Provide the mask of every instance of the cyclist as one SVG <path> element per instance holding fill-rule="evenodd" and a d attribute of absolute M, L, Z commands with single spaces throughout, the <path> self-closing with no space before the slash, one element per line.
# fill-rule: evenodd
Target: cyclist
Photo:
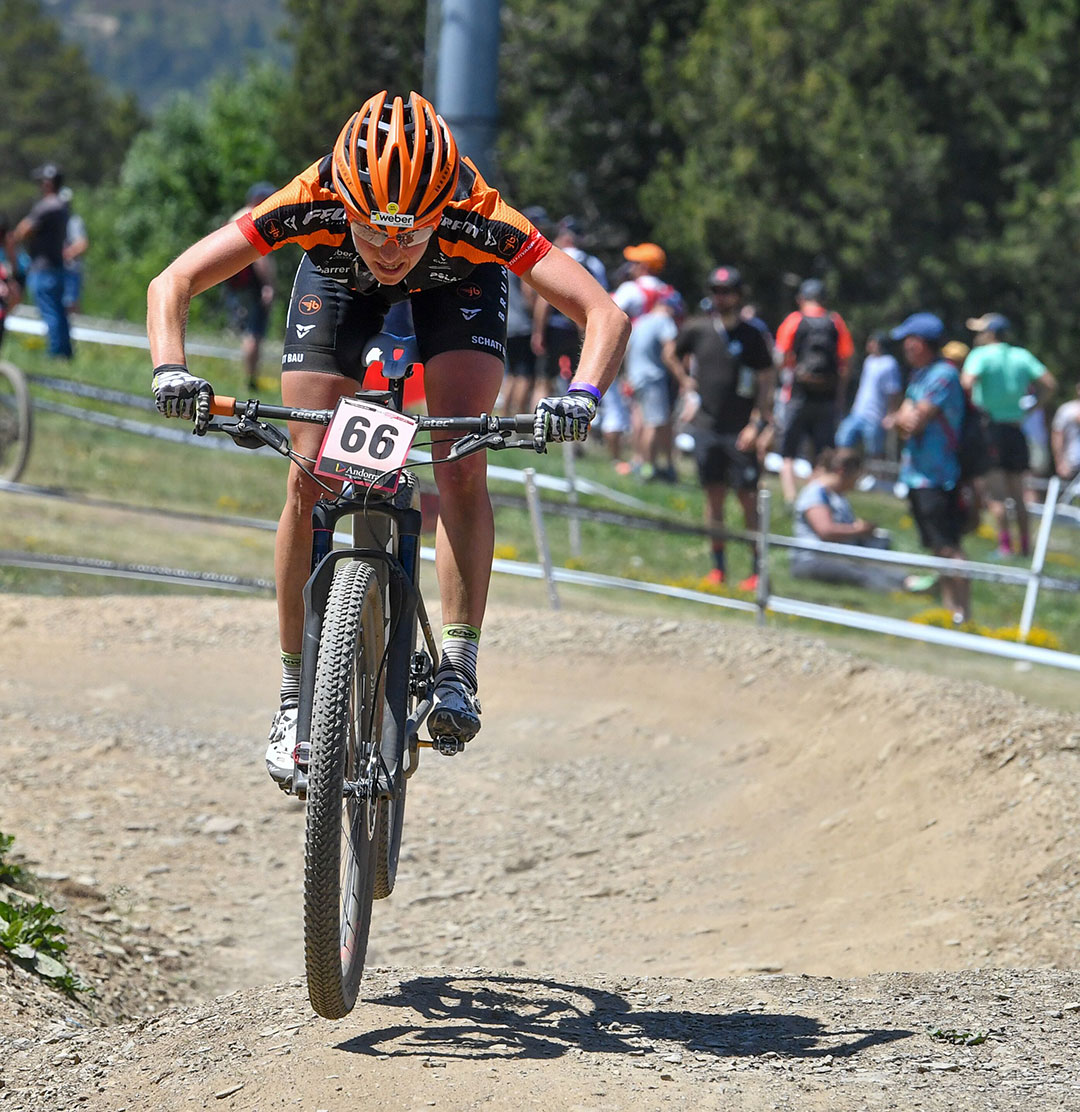
<path fill-rule="evenodd" d="M 152 281 L 147 294 L 154 397 L 163 415 L 193 419 L 197 394 L 211 387 L 185 365 L 184 326 L 190 299 L 280 246 L 296 242 L 304 251 L 293 285 L 283 355 L 281 388 L 284 405 L 307 409 L 331 409 L 342 396 L 353 395 L 362 376 L 361 354 L 393 303 L 410 300 L 431 416 L 476 415 L 494 410 L 504 371 L 508 268 L 585 330 L 578 370 L 565 395 L 541 399 L 536 406 L 535 435 L 545 441 L 584 440 L 600 399 L 620 366 L 630 323 L 588 271 L 552 244 L 488 185 L 472 162 L 459 154 L 453 135 L 429 101 L 413 91 L 407 99 L 380 92 L 369 98 L 342 128 L 332 151 L 256 207 L 189 248 Z M 472 738 L 480 728 L 476 660 L 493 556 L 494 522 L 486 485 L 486 460 L 481 453 L 434 469 L 441 499 L 435 556 L 443 616 L 442 660 L 435 679 L 435 705 L 428 720 L 432 737 Z M 275 562 L 282 661 L 281 705 L 271 728 L 267 765 L 273 778 L 287 788 L 293 775 L 303 613 L 302 588 L 310 571 L 311 509 L 321 489 L 294 463 L 276 539 Z M 314 458 L 324 432 L 320 426 L 293 423 L 289 429 L 295 451 Z M 444 458 L 449 445 L 434 444 L 433 457 Z"/>

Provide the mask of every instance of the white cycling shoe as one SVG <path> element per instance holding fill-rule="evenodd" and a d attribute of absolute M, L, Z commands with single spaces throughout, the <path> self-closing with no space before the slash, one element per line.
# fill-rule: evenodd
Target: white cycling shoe
<path fill-rule="evenodd" d="M 480 730 L 481 705 L 477 697 L 462 680 L 456 677 L 447 677 L 437 682 L 434 693 L 435 705 L 427 720 L 429 733 L 432 739 L 449 738 L 464 742 L 471 740 Z"/>
<path fill-rule="evenodd" d="M 274 717 L 269 736 L 269 744 L 265 756 L 266 766 L 271 777 L 284 791 L 289 789 L 295 776 L 296 762 L 298 707 L 282 707 Z"/>

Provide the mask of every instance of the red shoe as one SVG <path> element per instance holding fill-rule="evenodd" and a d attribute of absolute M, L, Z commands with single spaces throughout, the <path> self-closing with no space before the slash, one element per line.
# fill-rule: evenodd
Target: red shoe
<path fill-rule="evenodd" d="M 738 590 L 741 591 L 753 593 L 757 591 L 759 584 L 759 576 L 755 573 L 741 581 L 738 585 Z"/>
<path fill-rule="evenodd" d="M 723 584 L 725 580 L 725 573 L 721 570 L 714 567 L 705 577 L 706 584 L 719 586 Z"/>

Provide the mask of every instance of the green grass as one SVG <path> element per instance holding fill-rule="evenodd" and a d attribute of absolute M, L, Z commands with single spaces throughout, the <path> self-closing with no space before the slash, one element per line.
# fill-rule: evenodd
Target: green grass
<path fill-rule="evenodd" d="M 77 554 L 266 578 L 272 576 L 272 534 L 175 520 L 168 511 L 177 510 L 275 520 L 280 510 L 286 471 L 284 461 L 269 452 L 238 454 L 205 451 L 102 428 L 38 410 L 34 443 L 24 482 L 163 510 L 162 515 L 125 515 L 43 499 L 7 496 L 0 526 L 0 547 Z M 701 588 L 710 563 L 705 539 L 583 522 L 581 528 L 582 556 L 571 558 L 568 520 L 547 514 L 547 531 L 554 563 L 627 578 Z M 27 371 L 68 377 L 148 396 L 150 371 L 145 352 L 81 344 L 71 366 L 55 363 L 22 335 L 8 334 L 3 354 Z M 697 525 L 703 518 L 702 496 L 690 464 L 684 461 L 679 485 L 647 484 L 616 474 L 599 445 L 590 444 L 576 464 L 581 475 L 641 498 L 658 513 Z M 936 605 L 929 596 L 887 595 L 791 578 L 785 553 L 776 551 L 770 567 L 775 594 L 912 620 Z M 182 590 L 117 580 L 0 569 L 0 589 L 76 593 Z M 1080 652 L 1080 601 L 1075 595 L 1041 591 L 1035 624 L 1069 651 Z M 972 607 L 979 627 L 998 630 L 1017 626 L 1024 588 L 975 582 Z M 894 549 L 921 551 L 905 504 L 883 494 L 854 494 L 856 512 L 892 531 Z M 530 522 L 524 509 L 497 509 L 497 554 L 530 562 L 538 559 Z M 1047 570 L 1068 577 L 1080 575 L 1080 532 L 1063 526 L 1053 530 Z M 201 358 L 193 364 L 222 393 L 245 393 L 239 364 Z M 523 452 L 502 452 L 492 462 L 562 475 L 564 463 L 561 450 L 541 457 Z M 152 424 L 160 419 L 155 414 L 77 400 L 33 386 L 35 397 L 95 408 Z M 729 582 L 736 583 L 752 569 L 745 545 L 729 544 Z M 985 560 L 995 547 L 993 535 L 975 536 L 964 541 L 970 557 Z M 492 489 L 521 496 L 521 484 L 493 481 Z M 729 525 L 743 526 L 735 498 L 729 500 Z M 774 515 L 772 532 L 790 533 L 790 522 Z M 671 609 L 669 603 L 652 598 L 649 608 Z M 720 616 L 715 609 L 696 608 L 700 617 Z M 431 481 L 431 468 L 420 467 L 420 478 Z M 280 400 L 274 391 L 264 391 L 265 401 Z M 775 505 L 781 504 L 774 481 L 770 479 Z M 583 505 L 607 503 L 584 497 Z"/>

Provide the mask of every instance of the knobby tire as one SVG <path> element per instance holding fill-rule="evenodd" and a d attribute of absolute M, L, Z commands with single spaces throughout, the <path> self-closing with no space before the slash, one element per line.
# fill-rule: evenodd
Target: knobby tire
<path fill-rule="evenodd" d="M 384 710 L 384 674 L 381 670 L 385 641 L 382 595 L 374 567 L 362 561 L 342 561 L 336 566 L 324 616 L 313 699 L 306 827 L 304 903 L 305 962 L 310 1002 L 318 1015 L 332 1020 L 345 1017 L 355 1005 L 365 961 L 378 862 L 386 854 L 378 848 L 385 804 L 375 797 L 372 782 L 365 800 L 344 797 L 344 783 L 358 781 L 371 766 L 370 747 L 379 748 Z"/>

